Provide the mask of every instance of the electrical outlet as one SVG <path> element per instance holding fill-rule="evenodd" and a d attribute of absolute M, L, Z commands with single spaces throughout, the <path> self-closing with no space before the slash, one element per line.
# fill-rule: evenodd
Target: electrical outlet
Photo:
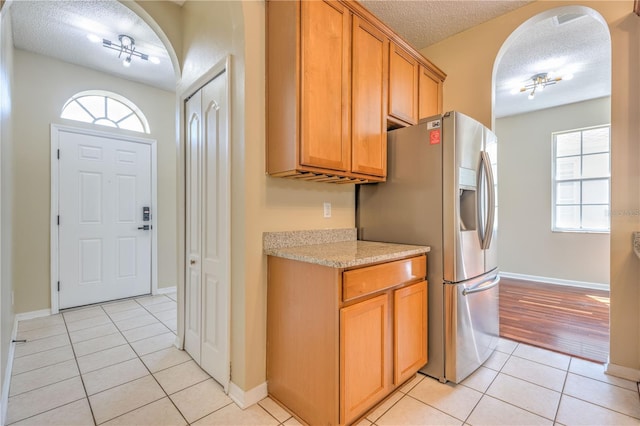
<path fill-rule="evenodd" d="M 331 216 L 331 203 L 329 202 L 324 202 L 323 205 L 323 212 L 324 218 L 330 218 Z"/>

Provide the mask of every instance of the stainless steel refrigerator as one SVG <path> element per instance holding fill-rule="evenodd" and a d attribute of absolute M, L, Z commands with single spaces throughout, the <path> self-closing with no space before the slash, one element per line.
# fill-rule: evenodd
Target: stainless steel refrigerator
<path fill-rule="evenodd" d="M 480 123 L 458 112 L 451 112 L 423 120 L 417 125 L 390 131 L 388 135 L 388 169 L 386 182 L 357 186 L 356 217 L 359 239 L 432 246 L 428 256 L 427 276 L 428 282 L 428 362 L 420 371 L 441 381 L 460 382 L 479 367 L 494 352 L 499 336 L 499 280 L 497 252 L 497 140 L 494 134 Z"/>

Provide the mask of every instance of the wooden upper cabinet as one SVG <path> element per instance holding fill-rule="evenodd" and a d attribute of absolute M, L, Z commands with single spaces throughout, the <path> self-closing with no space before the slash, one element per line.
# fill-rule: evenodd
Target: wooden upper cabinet
<path fill-rule="evenodd" d="M 389 116 L 409 124 L 417 124 L 418 120 L 418 77 L 419 65 L 416 59 L 398 45 L 392 42 L 389 49 Z"/>
<path fill-rule="evenodd" d="M 419 119 L 421 119 L 443 113 L 442 101 L 443 102 L 442 96 L 443 82 L 435 73 L 423 65 L 420 65 L 419 80 Z"/>
<path fill-rule="evenodd" d="M 300 152 L 302 165 L 342 171 L 348 171 L 350 167 L 350 139 L 349 116 L 350 78 L 349 68 L 350 62 L 350 11 L 340 3 L 324 1 L 309 1 L 301 3 L 301 145 Z"/>
<path fill-rule="evenodd" d="M 386 128 L 415 124 L 418 120 L 419 65 L 425 65 L 443 80 L 444 74 L 403 41 L 390 29 L 355 0 L 266 0 L 266 170 L 269 175 L 323 182 L 352 183 L 380 182 L 386 179 Z"/>
<path fill-rule="evenodd" d="M 352 91 L 351 108 L 352 120 L 351 124 L 352 134 L 352 172 L 385 177 L 386 173 L 386 157 L 387 151 L 386 128 L 387 104 L 387 86 L 388 38 L 377 28 L 354 15 L 353 19 L 352 42 Z"/>

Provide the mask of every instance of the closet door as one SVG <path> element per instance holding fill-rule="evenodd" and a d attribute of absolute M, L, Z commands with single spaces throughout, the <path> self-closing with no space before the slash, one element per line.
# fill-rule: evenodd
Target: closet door
<path fill-rule="evenodd" d="M 187 273 L 185 299 L 185 348 L 202 368 L 227 389 L 230 379 L 230 196 L 230 150 L 228 132 L 228 95 L 226 72 L 223 72 L 197 92 L 186 104 L 187 150 Z"/>
<path fill-rule="evenodd" d="M 186 247 L 187 255 L 186 262 L 187 270 L 185 282 L 185 349 L 197 363 L 201 364 L 200 350 L 201 346 L 201 279 L 202 275 L 201 270 L 201 212 L 202 190 L 201 185 L 202 163 L 202 113 L 201 109 L 202 97 L 202 92 L 198 91 L 185 104 L 186 150 Z"/>
<path fill-rule="evenodd" d="M 201 205 L 202 229 L 201 239 L 202 279 L 201 285 L 202 311 L 201 355 L 201 366 L 226 389 L 229 383 L 230 365 L 229 335 L 230 321 L 230 160 L 227 119 L 228 111 L 226 83 L 227 79 L 219 75 L 202 89 L 203 132 L 204 138 L 202 154 L 202 201 Z"/>

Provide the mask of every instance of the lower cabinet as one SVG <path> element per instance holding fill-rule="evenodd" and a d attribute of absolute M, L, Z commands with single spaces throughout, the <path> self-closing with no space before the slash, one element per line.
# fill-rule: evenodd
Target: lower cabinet
<path fill-rule="evenodd" d="M 349 424 L 358 419 L 415 374 L 427 361 L 427 304 L 426 255 L 345 270 L 276 257 L 268 256 L 267 356 L 267 378 L 269 394 L 308 424 Z"/>
<path fill-rule="evenodd" d="M 394 384 L 400 384 L 415 374 L 416 371 L 427 363 L 427 335 L 427 317 L 428 296 L 426 280 L 394 291 L 394 357 L 395 361 L 394 376 Z"/>
<path fill-rule="evenodd" d="M 340 387 L 341 399 L 341 419 L 352 419 L 382 399 L 389 393 L 391 386 L 390 374 L 391 360 L 388 343 L 390 331 L 389 308 L 389 294 L 383 294 L 342 309 L 340 313 L 340 354 L 342 378 Z"/>

